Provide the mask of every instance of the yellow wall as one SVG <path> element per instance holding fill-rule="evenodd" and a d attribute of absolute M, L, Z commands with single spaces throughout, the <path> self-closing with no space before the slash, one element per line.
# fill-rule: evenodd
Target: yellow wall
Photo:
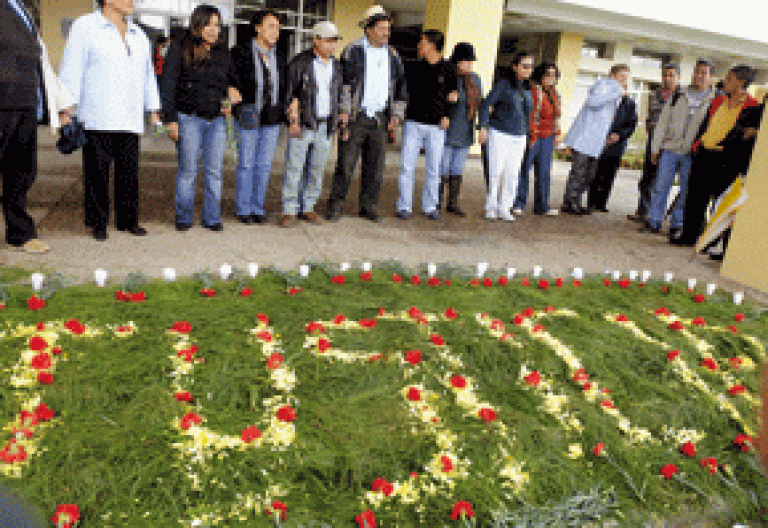
<path fill-rule="evenodd" d="M 92 0 L 40 0 L 41 24 L 41 28 L 42 36 L 47 46 L 52 64 L 54 69 L 58 71 L 58 67 L 64 48 L 65 43 L 61 33 L 61 20 L 68 17 L 75 18 L 84 14 L 91 12 L 93 8 Z"/>
<path fill-rule="evenodd" d="M 337 47 L 337 57 L 346 45 L 364 35 L 363 29 L 359 25 L 367 9 L 376 3 L 375 0 L 335 0 L 332 20 L 336 25 L 342 38 Z"/>
<path fill-rule="evenodd" d="M 768 131 L 766 111 L 763 116 L 763 126 L 759 133 L 746 180 L 745 188 L 749 198 L 737 214 L 725 260 L 720 273 L 725 277 L 739 281 L 747 285 L 768 293 L 768 231 Z"/>
<path fill-rule="evenodd" d="M 563 117 L 561 124 L 561 129 L 564 136 L 570 126 L 569 116 L 575 115 L 575 112 L 570 112 L 569 109 L 572 102 L 576 86 L 583 43 L 583 35 L 574 33 L 563 32 L 559 36 L 559 40 L 557 48 L 557 57 L 556 62 L 561 74 L 560 80 L 558 84 L 558 90 L 561 96 L 561 113 Z"/>

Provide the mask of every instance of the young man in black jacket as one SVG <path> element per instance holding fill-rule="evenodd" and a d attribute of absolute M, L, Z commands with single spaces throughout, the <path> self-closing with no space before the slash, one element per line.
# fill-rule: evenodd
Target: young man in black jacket
<path fill-rule="evenodd" d="M 338 160 L 330 196 L 328 200 L 326 218 L 332 222 L 339 219 L 357 161 L 362 151 L 361 188 L 359 198 L 359 216 L 374 222 L 381 221 L 376 208 L 379 197 L 385 158 L 385 149 L 388 131 L 394 132 L 404 117 L 407 97 L 403 64 L 396 51 L 387 45 L 392 21 L 381 6 L 370 7 L 360 25 L 365 29 L 366 36 L 348 45 L 342 53 L 344 80 L 342 95 L 341 113 L 348 115 L 350 124 L 340 135 Z"/>
<path fill-rule="evenodd" d="M 317 224 L 322 220 L 313 210 L 322 189 L 323 173 L 331 147 L 331 137 L 338 127 L 341 92 L 343 77 L 341 65 L 333 56 L 339 36 L 336 26 L 331 22 L 323 21 L 313 27 L 314 47 L 299 54 L 289 63 L 288 76 L 287 101 L 289 124 L 289 135 L 287 153 L 287 169 L 283 187 L 283 213 L 279 222 L 282 227 L 289 227 L 295 224 L 297 215 L 304 220 Z"/>
<path fill-rule="evenodd" d="M 254 32 L 253 40 L 234 47 L 231 52 L 235 70 L 235 84 L 242 97 L 242 103 L 233 110 L 237 119 L 235 125 L 239 137 L 238 148 L 238 165 L 236 171 L 236 189 L 235 198 L 237 219 L 246 224 L 266 222 L 265 200 L 270 174 L 281 126 L 286 121 L 285 110 L 285 98 L 287 79 L 287 61 L 276 49 L 280 31 L 280 22 L 278 12 L 270 10 L 259 10 L 251 17 L 250 25 Z"/>

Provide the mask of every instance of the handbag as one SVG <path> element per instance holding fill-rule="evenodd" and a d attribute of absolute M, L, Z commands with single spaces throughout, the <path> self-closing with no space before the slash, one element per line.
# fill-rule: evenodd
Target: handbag
<path fill-rule="evenodd" d="M 83 123 L 78 120 L 76 116 L 72 116 L 70 123 L 60 128 L 60 136 L 56 143 L 56 146 L 60 152 L 66 155 L 72 154 L 85 144 L 87 140 Z"/>
<path fill-rule="evenodd" d="M 234 114 L 243 129 L 248 130 L 253 130 L 259 127 L 259 114 L 257 111 L 255 104 L 240 104 L 234 108 Z"/>

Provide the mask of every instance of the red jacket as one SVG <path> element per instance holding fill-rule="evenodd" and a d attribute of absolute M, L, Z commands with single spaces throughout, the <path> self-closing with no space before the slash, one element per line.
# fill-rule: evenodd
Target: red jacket
<path fill-rule="evenodd" d="M 554 91 L 554 103 L 545 93 L 541 86 L 534 84 L 531 89 L 534 108 L 530 113 L 529 126 L 531 141 L 534 142 L 539 138 L 544 138 L 560 134 L 560 98 L 556 91 Z"/>
<path fill-rule="evenodd" d="M 702 122 L 696 136 L 696 138 L 691 148 L 692 152 L 696 152 L 700 143 L 700 139 L 701 137 L 707 129 L 711 120 L 715 113 L 725 101 L 726 95 L 723 94 L 714 98 L 711 103 L 706 117 Z M 746 99 L 740 111 L 739 116 L 745 108 L 753 107 L 759 105 L 759 102 L 752 96 L 746 93 Z"/>

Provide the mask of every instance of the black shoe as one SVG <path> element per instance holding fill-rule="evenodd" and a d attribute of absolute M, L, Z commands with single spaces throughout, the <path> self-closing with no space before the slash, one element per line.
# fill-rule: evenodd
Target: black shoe
<path fill-rule="evenodd" d="M 695 242 L 690 242 L 686 240 L 681 236 L 681 237 L 676 238 L 669 241 L 670 244 L 685 247 L 691 247 L 695 246 Z"/>
<path fill-rule="evenodd" d="M 671 228 L 669 234 L 669 239 L 672 240 L 680 238 L 682 235 L 682 228 Z"/>
<path fill-rule="evenodd" d="M 180 232 L 183 232 L 188 230 L 192 227 L 192 223 L 183 223 L 177 222 L 175 225 L 176 230 Z"/>
<path fill-rule="evenodd" d="M 94 227 L 92 233 L 92 235 L 94 239 L 99 241 L 103 241 L 107 240 L 108 236 L 106 227 Z"/>
<path fill-rule="evenodd" d="M 210 225 L 204 225 L 205 228 L 211 231 L 218 232 L 224 231 L 223 230 L 223 224 L 219 222 L 219 223 L 214 224 Z"/>
<path fill-rule="evenodd" d="M 593 210 L 597 212 L 607 213 L 610 211 L 605 207 L 601 207 L 593 206 L 592 209 Z"/>
<path fill-rule="evenodd" d="M 465 217 L 466 213 L 457 207 L 448 206 L 447 208 L 446 206 L 446 212 L 460 217 Z"/>
<path fill-rule="evenodd" d="M 411 213 L 407 211 L 399 211 L 396 213 L 396 217 L 402 220 L 409 220 L 411 216 Z"/>
<path fill-rule="evenodd" d="M 572 214 L 580 216 L 589 215 L 591 214 L 591 208 L 587 207 L 576 206 L 572 208 Z"/>
<path fill-rule="evenodd" d="M 340 220 L 341 216 L 341 210 L 338 208 L 332 208 L 326 212 L 325 219 L 330 222 L 337 222 Z"/>
<path fill-rule="evenodd" d="M 253 214 L 251 217 L 252 222 L 256 224 L 263 224 L 267 222 L 267 218 L 266 215 L 260 215 Z"/>
<path fill-rule="evenodd" d="M 724 260 L 724 253 L 716 253 L 714 254 L 710 254 L 708 255 L 711 260 L 715 261 L 719 261 L 719 262 Z"/>
<path fill-rule="evenodd" d="M 135 236 L 144 236 L 148 233 L 146 229 L 137 225 L 129 229 L 130 228 L 118 228 L 117 227 L 118 231 L 124 232 L 127 232 Z"/>
<path fill-rule="evenodd" d="M 372 222 L 377 223 L 381 222 L 381 218 L 379 214 L 374 210 L 368 211 L 370 210 L 365 210 L 361 209 L 358 214 L 360 218 L 364 218 Z"/>
<path fill-rule="evenodd" d="M 642 227 L 637 230 L 640 232 L 646 232 L 646 231 L 651 233 L 656 234 L 660 232 L 660 227 L 656 227 L 647 222 L 642 226 Z"/>
<path fill-rule="evenodd" d="M 252 216 L 248 215 L 236 215 L 237 220 L 238 220 L 242 223 L 248 225 L 254 224 L 254 220 Z"/>
<path fill-rule="evenodd" d="M 637 213 L 631 215 L 627 215 L 627 219 L 636 222 L 642 223 L 647 221 L 646 216 L 647 215 L 641 215 Z"/>
<path fill-rule="evenodd" d="M 441 218 L 440 213 L 436 210 L 429 213 L 426 213 L 425 215 L 427 219 L 435 221 L 441 220 Z"/>

